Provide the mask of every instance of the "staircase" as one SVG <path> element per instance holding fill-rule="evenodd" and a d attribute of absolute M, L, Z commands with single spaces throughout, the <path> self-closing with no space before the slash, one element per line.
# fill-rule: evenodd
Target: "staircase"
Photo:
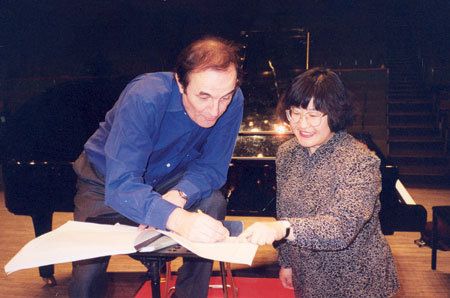
<path fill-rule="evenodd" d="M 397 11 L 397 14 L 391 14 L 387 28 L 388 35 L 387 48 L 389 75 L 389 87 L 387 104 L 388 154 L 388 160 L 399 167 L 399 174 L 403 179 L 417 182 L 424 181 L 450 181 L 450 173 L 449 160 L 445 150 L 445 140 L 440 130 L 438 120 L 438 112 L 433 99 L 426 91 L 422 77 L 422 72 L 418 56 L 418 45 L 415 37 L 414 18 L 418 17 L 417 12 Z"/>

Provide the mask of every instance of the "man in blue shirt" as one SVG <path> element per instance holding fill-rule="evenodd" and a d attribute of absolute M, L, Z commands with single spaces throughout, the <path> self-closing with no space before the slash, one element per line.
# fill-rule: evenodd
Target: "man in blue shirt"
<path fill-rule="evenodd" d="M 215 37 L 208 37 L 195 42 L 183 50 L 177 59 L 175 73 L 152 73 L 139 76 L 128 84 L 111 110 L 107 113 L 104 121 L 86 143 L 83 152 L 74 164 L 74 169 L 78 176 L 74 218 L 79 221 L 84 221 L 88 218 L 119 213 L 139 224 L 141 229 L 147 226 L 173 231 L 193 241 L 214 242 L 224 240 L 229 234 L 218 219 L 224 219 L 226 212 L 226 202 L 219 189 L 225 182 L 229 165 L 242 118 L 243 108 L 243 95 L 238 86 L 240 72 L 238 50 L 231 42 Z M 109 258 L 73 262 L 73 277 L 68 294 L 73 297 L 88 297 L 103 296 L 106 292 L 105 274 Z M 179 271 L 174 297 L 207 297 L 212 261 L 192 262 L 185 260 Z"/>

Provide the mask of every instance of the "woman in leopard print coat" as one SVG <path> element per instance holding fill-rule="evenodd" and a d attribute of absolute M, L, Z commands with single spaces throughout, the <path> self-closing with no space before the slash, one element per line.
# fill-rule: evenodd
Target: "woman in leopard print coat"
<path fill-rule="evenodd" d="M 352 121 L 351 106 L 342 83 L 337 75 L 328 69 L 312 69 L 297 77 L 278 106 L 280 116 L 290 124 L 295 137 L 280 146 L 277 155 L 277 207 L 278 221 L 267 223 L 257 223 L 248 228 L 241 237 L 258 244 L 268 244 L 283 238 L 285 242 L 278 246 L 281 281 L 285 287 L 293 288 L 297 297 L 390 297 L 398 291 L 399 287 L 396 269 L 389 245 L 381 231 L 378 215 L 380 208 L 379 194 L 381 190 L 380 159 L 364 145 L 355 139 L 344 130 Z"/>

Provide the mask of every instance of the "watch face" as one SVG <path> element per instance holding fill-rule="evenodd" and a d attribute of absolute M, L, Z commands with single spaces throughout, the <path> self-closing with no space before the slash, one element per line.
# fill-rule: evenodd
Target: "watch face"
<path fill-rule="evenodd" d="M 180 190 L 178 190 L 180 197 L 186 200 L 188 199 L 186 198 L 188 198 L 186 194 Z"/>

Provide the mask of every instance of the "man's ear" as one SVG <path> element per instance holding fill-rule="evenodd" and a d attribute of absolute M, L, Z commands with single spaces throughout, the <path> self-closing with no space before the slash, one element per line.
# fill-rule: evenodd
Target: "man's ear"
<path fill-rule="evenodd" d="M 182 84 L 180 83 L 179 79 L 178 74 L 175 73 L 175 77 L 177 84 L 179 88 L 180 93 L 184 94 L 184 89 Z"/>

